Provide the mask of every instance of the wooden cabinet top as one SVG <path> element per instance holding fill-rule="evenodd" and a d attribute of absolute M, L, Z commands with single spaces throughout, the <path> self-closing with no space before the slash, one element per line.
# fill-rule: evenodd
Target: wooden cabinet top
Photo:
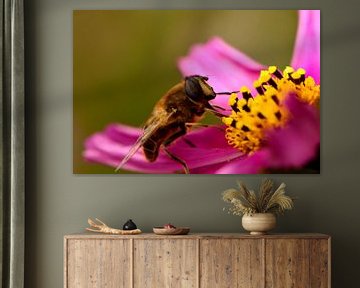
<path fill-rule="evenodd" d="M 220 239 L 328 239 L 331 237 L 328 235 L 317 233 L 297 233 L 277 234 L 257 235 L 253 235 L 242 233 L 191 233 L 187 235 L 157 235 L 153 233 L 144 233 L 137 235 L 114 235 L 90 233 L 83 233 L 71 234 L 63 236 L 66 239 L 162 239 L 166 238 L 167 239 L 171 238 L 178 239 L 209 239 L 213 238 Z"/>

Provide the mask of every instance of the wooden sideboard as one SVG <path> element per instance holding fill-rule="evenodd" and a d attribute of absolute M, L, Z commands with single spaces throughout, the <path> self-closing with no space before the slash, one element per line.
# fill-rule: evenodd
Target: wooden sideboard
<path fill-rule="evenodd" d="M 238 287 L 245 288 L 297 288 L 321 288 L 330 287 L 331 283 L 330 268 L 330 237 L 322 234 L 275 234 L 260 236 L 252 236 L 245 234 L 191 234 L 183 236 L 160 236 L 153 234 L 144 234 L 133 236 L 121 236 L 90 234 L 65 235 L 64 244 L 64 288 L 88 288 L 92 287 L 107 288 L 168 288 L 172 287 L 191 288 L 234 288 Z"/>

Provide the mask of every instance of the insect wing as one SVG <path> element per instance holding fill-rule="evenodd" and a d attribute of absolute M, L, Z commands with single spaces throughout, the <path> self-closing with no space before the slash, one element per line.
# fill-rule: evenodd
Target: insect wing
<path fill-rule="evenodd" d="M 168 113 L 167 117 L 162 121 L 152 121 L 146 128 L 145 127 L 143 132 L 130 149 L 129 151 L 122 160 L 116 168 L 115 171 L 116 172 L 120 170 L 134 155 L 144 144 L 153 134 L 156 130 L 164 124 L 175 112 L 175 111 L 170 112 L 172 113 Z"/>

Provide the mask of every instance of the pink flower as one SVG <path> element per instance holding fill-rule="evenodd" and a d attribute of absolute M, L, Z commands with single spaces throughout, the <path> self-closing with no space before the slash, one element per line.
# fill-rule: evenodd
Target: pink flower
<path fill-rule="evenodd" d="M 307 11 L 299 11 L 299 21 L 296 41 L 290 68 L 280 71 L 273 66 L 267 67 L 262 65 L 229 45 L 219 38 L 214 38 L 203 44 L 195 45 L 187 56 L 179 60 L 179 67 L 184 76 L 191 75 L 211 75 L 208 82 L 217 92 L 238 90 L 240 85 L 249 87 L 241 89 L 244 98 L 238 99 L 239 95 L 233 95 L 229 97 L 219 96 L 211 102 L 228 110 L 229 116 L 222 119 L 226 126 L 195 129 L 175 141 L 169 148 L 172 153 L 185 161 L 190 169 L 190 173 L 217 174 L 248 174 L 288 169 L 301 168 L 317 156 L 320 143 L 319 99 L 320 83 L 320 11 Z M 110 124 L 105 130 L 94 134 L 86 140 L 83 156 L 87 161 L 99 163 L 114 167 L 118 165 L 141 134 L 142 129 L 119 124 Z M 122 168 L 129 170 L 148 173 L 174 173 L 183 170 L 182 166 L 161 151 L 157 160 L 151 163 L 146 160 L 140 148 Z M 185 139 L 195 143 L 197 147 L 191 147 Z M 245 100 L 250 93 L 253 98 Z M 272 98 L 273 93 L 277 94 L 276 99 Z M 263 95 L 255 95 L 263 90 Z M 258 79 L 256 86 L 252 85 Z M 275 82 L 271 87 L 270 81 Z"/>

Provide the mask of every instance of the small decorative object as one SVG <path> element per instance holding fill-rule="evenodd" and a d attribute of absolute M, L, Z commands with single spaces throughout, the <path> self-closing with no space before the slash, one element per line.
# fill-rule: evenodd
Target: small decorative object
<path fill-rule="evenodd" d="M 123 230 L 133 230 L 137 229 L 137 228 L 136 224 L 131 220 L 133 219 L 129 219 L 123 226 Z"/>
<path fill-rule="evenodd" d="M 262 182 L 258 193 L 252 190 L 249 190 L 243 182 L 238 182 L 239 189 L 229 189 L 223 192 L 222 197 L 224 201 L 233 205 L 229 208 L 229 212 L 235 215 L 242 216 L 242 224 L 244 229 L 248 231 L 253 235 L 259 235 L 264 234 L 276 227 L 276 219 L 275 215 L 283 214 L 287 210 L 291 210 L 294 205 L 293 199 L 285 194 L 285 188 L 286 186 L 283 182 L 276 190 L 272 190 L 274 185 L 273 180 L 265 179 Z"/>
<path fill-rule="evenodd" d="M 132 222 L 133 225 L 135 225 L 135 229 L 129 230 L 124 230 L 112 228 L 108 226 L 103 222 L 100 220 L 96 218 L 96 221 L 91 220 L 93 219 L 88 218 L 88 222 L 91 227 L 92 228 L 86 228 L 87 231 L 103 233 L 107 234 L 124 235 L 130 235 L 139 234 L 143 232 L 141 230 L 136 228 L 136 225 Z M 131 221 L 130 219 L 127 223 Z"/>
<path fill-rule="evenodd" d="M 164 227 L 154 227 L 153 230 L 154 233 L 160 235 L 185 235 L 189 233 L 190 229 L 189 227 L 176 227 L 173 225 L 169 223 L 164 225 L 162 226 Z"/>
<path fill-rule="evenodd" d="M 168 229 L 177 228 L 175 226 L 169 223 L 164 225 L 163 224 L 163 228 Z"/>

